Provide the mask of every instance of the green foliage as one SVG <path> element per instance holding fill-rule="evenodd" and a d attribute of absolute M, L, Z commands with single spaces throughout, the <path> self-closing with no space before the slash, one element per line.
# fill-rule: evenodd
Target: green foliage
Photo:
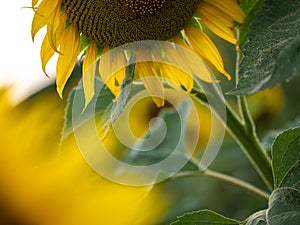
<path fill-rule="evenodd" d="M 280 188 L 275 190 L 270 197 L 268 210 L 263 210 L 256 213 L 249 217 L 249 218 L 245 225 L 298 225 L 300 221 L 300 191 L 292 188 Z"/>
<path fill-rule="evenodd" d="M 187 213 L 184 215 L 177 218 L 177 221 L 176 221 L 170 224 L 173 225 L 213 225 L 211 224 L 218 225 L 239 225 L 240 223 L 234 220 L 225 217 L 212 211 L 208 210 L 202 210 L 195 212 Z"/>
<path fill-rule="evenodd" d="M 257 11 L 259 11 L 264 3 L 264 0 L 243 0 L 240 5 L 241 7 L 245 12 L 247 16 L 240 30 L 239 45 L 242 50 L 244 46 L 248 40 L 247 35 L 250 29 L 250 25 L 256 20 L 256 15 Z"/>
<path fill-rule="evenodd" d="M 86 50 L 90 42 L 88 38 L 84 35 L 82 34 L 80 37 L 80 42 L 78 52 L 78 54 L 80 54 Z"/>
<path fill-rule="evenodd" d="M 298 225 L 300 222 L 300 171 L 299 161 L 300 157 L 300 127 L 288 130 L 278 136 L 272 146 L 272 162 L 275 184 L 275 189 L 269 199 L 269 205 L 268 209 L 254 214 L 250 217 L 246 223 L 246 225 L 281 225 L 285 224 L 292 225 Z"/>
<path fill-rule="evenodd" d="M 236 88 L 230 93 L 237 95 L 248 95 L 280 84 L 285 81 L 288 81 L 300 73 L 300 1 L 298 0 L 293 1 L 279 0 L 267 0 L 265 6 L 256 14 L 257 20 L 250 26 L 250 30 L 247 36 L 249 38 L 249 42 L 245 45 L 243 53 L 244 57 L 240 66 L 240 72 L 241 78 Z M 247 24 L 246 27 L 242 29 L 242 39 L 247 30 Z M 251 23 L 253 20 L 253 16 L 252 14 L 250 21 Z M 245 42 L 243 39 L 242 44 Z"/>
<path fill-rule="evenodd" d="M 300 127 L 293 129 L 284 132 L 277 137 L 272 147 L 272 159 L 274 180 L 274 184 L 275 188 L 284 187 L 292 187 L 300 189 L 300 174 L 299 170 L 300 166 Z"/>
<path fill-rule="evenodd" d="M 83 113 L 85 118 L 89 120 L 90 119 L 101 118 L 100 124 L 98 123 L 97 125 L 101 126 L 105 124 L 105 122 L 109 121 L 110 117 L 110 113 L 113 107 L 113 99 L 115 98 L 111 91 L 108 89 L 100 79 L 96 78 L 95 81 L 95 93 L 98 93 L 98 95 L 95 95 L 92 99 L 85 111 L 83 112 L 85 101 L 84 93 L 83 88 L 82 82 L 80 82 L 78 86 L 72 89 L 69 95 L 68 102 L 65 113 L 65 123 L 63 131 L 63 139 L 70 135 L 73 131 L 77 129 L 87 121 L 79 121 L 82 117 Z M 73 118 L 78 118 L 77 121 L 74 121 Z"/>
<path fill-rule="evenodd" d="M 267 220 L 268 224 L 273 225 L 298 225 L 300 222 L 300 190 L 298 190 L 291 188 L 281 188 L 276 190 L 275 190 L 270 197 L 269 206 L 267 213 Z"/>

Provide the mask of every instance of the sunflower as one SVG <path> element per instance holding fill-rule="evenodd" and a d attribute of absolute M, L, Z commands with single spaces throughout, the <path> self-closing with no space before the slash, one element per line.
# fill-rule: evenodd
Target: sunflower
<path fill-rule="evenodd" d="M 189 92 L 193 86 L 193 80 L 186 71 L 205 81 L 212 81 L 210 68 L 216 69 L 230 80 L 230 76 L 225 69 L 221 55 L 213 42 L 205 32 L 208 29 L 223 39 L 233 44 L 238 44 L 233 31 L 234 22 L 242 23 L 246 16 L 239 6 L 236 0 L 116 0 L 32 0 L 32 7 L 35 12 L 32 24 L 32 39 L 42 27 L 47 26 L 47 31 L 41 47 L 41 55 L 42 67 L 45 73 L 47 63 L 56 51 L 59 55 L 57 63 L 56 74 L 57 91 L 61 97 L 65 85 L 74 67 L 78 55 L 85 55 L 83 66 L 83 80 L 86 102 L 90 101 L 94 94 L 94 79 L 96 66 L 90 72 L 86 72 L 96 60 L 100 57 L 99 74 L 106 84 L 116 96 L 120 93 L 121 84 L 125 77 L 125 68 L 129 59 L 125 51 L 114 54 L 110 49 L 137 41 L 151 40 L 167 41 L 175 45 L 157 46 L 148 46 L 151 50 L 143 51 L 139 48 L 135 53 L 137 57 L 142 55 L 150 61 L 137 63 L 135 69 L 135 76 L 141 78 L 151 75 L 151 79 L 145 79 L 144 84 L 149 93 L 155 95 L 163 96 L 163 85 L 158 77 L 166 78 L 176 85 L 182 86 Z M 177 46 L 193 52 L 203 59 L 201 63 L 189 62 L 189 58 Z M 169 58 L 170 61 L 179 62 L 179 66 L 189 70 L 183 71 L 171 65 L 156 62 L 161 58 Z M 161 98 L 153 98 L 156 104 L 161 107 L 165 101 Z M 124 68 L 116 72 L 111 68 L 115 66 Z"/>

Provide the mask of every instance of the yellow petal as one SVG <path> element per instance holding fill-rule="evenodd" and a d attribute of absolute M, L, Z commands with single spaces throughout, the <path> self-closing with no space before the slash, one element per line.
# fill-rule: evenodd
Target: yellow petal
<path fill-rule="evenodd" d="M 211 15 L 215 17 L 227 27 L 232 27 L 232 29 L 234 25 L 234 21 L 229 15 L 225 14 L 224 13 L 224 12 L 213 5 L 209 4 L 207 4 L 204 0 L 203 3 L 201 3 L 197 9 L 198 14 L 199 12 L 200 17 L 205 16 L 207 17 L 206 13 L 207 14 Z"/>
<path fill-rule="evenodd" d="M 59 4 L 56 8 L 52 18 L 49 22 L 47 26 L 47 32 L 49 43 L 54 50 L 58 52 L 57 50 L 60 40 L 64 33 L 65 26 L 67 17 L 66 18 L 66 13 L 61 13 L 60 10 L 60 6 Z"/>
<path fill-rule="evenodd" d="M 182 57 L 183 57 L 185 62 L 188 62 L 188 66 L 191 71 L 192 74 L 202 80 L 207 82 L 211 82 L 215 81 L 214 77 L 211 71 L 205 62 L 201 59 L 199 55 L 198 55 L 187 45 L 185 41 L 178 37 L 174 37 L 174 42 L 178 45 L 177 50 Z"/>
<path fill-rule="evenodd" d="M 61 2 L 61 0 L 43 0 L 38 7 L 34 15 L 34 17 L 32 21 L 31 32 L 32 40 L 34 40 L 34 38 L 37 32 L 48 23 L 51 18 L 51 16 L 53 13 L 58 4 L 59 6 Z"/>
<path fill-rule="evenodd" d="M 60 52 L 63 54 L 60 54 L 57 62 L 56 73 L 57 78 L 56 76 L 57 91 L 61 98 L 62 98 L 62 92 L 66 83 L 72 72 L 74 68 L 76 61 L 79 45 L 80 39 L 80 35 L 76 29 L 73 25 L 70 25 L 66 31 L 65 31 L 60 44 Z"/>
<path fill-rule="evenodd" d="M 184 86 L 187 91 L 188 92 L 190 92 L 192 90 L 194 83 L 194 81 L 192 75 L 186 73 L 179 68 L 172 65 L 167 64 L 163 64 L 161 68 L 162 70 L 162 75 L 166 78 L 172 81 L 179 86 Z"/>
<path fill-rule="evenodd" d="M 101 78 L 106 85 L 111 91 L 115 96 L 117 96 L 119 92 L 119 88 L 116 86 L 115 79 L 114 75 L 112 71 L 112 59 L 113 61 L 112 53 L 109 47 L 105 47 L 100 58 L 99 73 Z"/>
<path fill-rule="evenodd" d="M 243 23 L 246 16 L 242 9 L 239 6 L 236 1 L 229 0 L 225 0 L 219 1 L 221 0 L 202 0 L 204 1 L 208 4 L 212 4 L 213 5 L 224 12 L 225 14 L 229 15 L 232 19 L 236 21 L 236 22 Z"/>
<path fill-rule="evenodd" d="M 163 48 L 164 50 L 165 56 L 170 64 L 171 65 L 164 64 L 163 67 L 163 76 L 165 76 L 169 79 L 175 81 L 176 84 L 182 85 L 186 88 L 188 92 L 190 92 L 194 85 L 193 76 L 192 72 L 186 63 L 185 58 L 183 54 L 179 54 L 182 52 L 177 48 L 175 49 L 174 47 L 169 44 L 163 44 Z"/>
<path fill-rule="evenodd" d="M 84 109 L 85 109 L 93 97 L 94 95 L 94 82 L 96 70 L 97 50 L 97 46 L 95 42 L 90 42 L 86 52 L 86 56 L 83 63 L 83 76 L 82 74 L 84 92 L 85 98 L 85 105 Z"/>
<path fill-rule="evenodd" d="M 190 26 L 187 26 L 185 29 L 186 34 L 192 46 L 197 53 L 202 57 L 209 61 L 213 65 L 223 74 L 229 79 L 231 79 L 230 75 L 224 68 L 223 60 L 222 59 L 220 55 L 218 50 L 214 44 L 206 34 L 198 29 Z"/>
<path fill-rule="evenodd" d="M 178 67 L 182 69 L 183 71 L 190 72 L 190 70 L 185 61 L 184 57 L 181 53 L 178 48 L 175 49 L 174 47 L 167 43 L 168 44 L 163 44 L 163 48 L 164 50 L 165 56 L 170 64 Z"/>
<path fill-rule="evenodd" d="M 112 59 L 111 52 L 109 47 L 105 47 L 102 52 L 102 54 L 100 58 L 99 72 L 102 79 L 104 83 L 106 83 L 112 75 L 112 71 L 111 67 Z"/>
<path fill-rule="evenodd" d="M 234 44 L 238 43 L 234 35 L 233 28 L 233 20 L 216 8 L 212 7 L 208 11 L 204 4 L 202 4 L 197 11 L 200 15 L 201 19 L 210 30 L 220 37 L 224 39 L 233 44 Z M 221 16 L 216 16 L 218 15 L 223 15 Z"/>
<path fill-rule="evenodd" d="M 54 54 L 55 52 L 51 46 L 50 46 L 48 38 L 48 35 L 45 35 L 44 39 L 41 46 L 40 53 L 40 57 L 41 59 L 43 72 L 48 76 L 46 70 L 46 66 L 48 62 Z"/>
<path fill-rule="evenodd" d="M 163 107 L 165 102 L 164 101 L 164 88 L 162 83 L 157 73 L 154 68 L 153 63 L 154 62 L 140 62 L 136 63 L 136 71 L 138 75 L 144 84 L 145 87 L 148 92 L 157 106 L 158 107 Z"/>
<path fill-rule="evenodd" d="M 39 0 L 32 0 L 32 8 L 34 8 L 37 4 Z"/>
<path fill-rule="evenodd" d="M 114 76 L 118 84 L 121 85 L 125 77 L 126 73 L 127 62 L 125 57 L 122 51 L 120 50 L 116 50 L 116 51 L 114 54 L 114 59 L 112 65 L 112 71 L 114 74 Z"/>
<path fill-rule="evenodd" d="M 37 32 L 48 23 L 48 19 L 45 19 L 47 18 L 41 16 L 36 13 L 35 12 L 34 17 L 32 21 L 31 32 L 32 41 L 34 41 L 34 38 Z"/>

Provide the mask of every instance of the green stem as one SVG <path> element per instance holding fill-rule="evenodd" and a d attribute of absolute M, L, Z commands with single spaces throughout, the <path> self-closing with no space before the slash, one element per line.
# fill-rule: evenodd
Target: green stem
<path fill-rule="evenodd" d="M 249 110 L 246 97 L 241 95 L 239 105 L 243 119 L 245 127 L 248 131 L 250 133 L 251 133 L 256 136 L 256 130 L 255 125 Z"/>
<path fill-rule="evenodd" d="M 174 179 L 183 178 L 187 177 L 204 176 L 210 177 L 221 181 L 231 185 L 239 188 L 248 193 L 256 196 L 267 202 L 268 202 L 269 198 L 269 194 L 262 190 L 248 183 L 234 177 L 218 172 L 212 170 L 206 169 L 206 170 L 202 172 L 196 171 L 190 171 L 180 172 L 171 178 Z"/>
<path fill-rule="evenodd" d="M 248 124 L 246 125 L 239 119 L 237 115 L 230 107 L 231 106 L 226 105 L 226 112 L 227 116 L 226 121 L 221 121 L 226 125 L 226 129 L 228 130 L 231 135 L 237 142 L 244 151 L 259 174 L 262 178 L 269 189 L 272 190 L 273 180 L 272 174 L 271 163 L 265 152 L 259 142 L 254 132 L 249 132 Z M 196 90 L 193 90 L 192 93 L 194 93 L 197 98 L 201 101 L 208 104 L 206 96 L 202 93 Z M 221 120 L 225 119 L 220 116 Z M 217 110 L 214 112 L 218 114 Z"/>
<path fill-rule="evenodd" d="M 241 116 L 248 131 L 252 133 L 256 136 L 255 125 L 254 123 L 248 107 L 247 100 L 245 96 L 237 96 L 237 102 Z M 241 58 L 241 53 L 239 48 L 237 47 L 236 51 L 236 55 L 235 74 L 235 80 L 236 86 L 238 85 L 240 68 Z M 239 40 L 239 29 L 236 29 L 235 32 L 237 40 Z"/>
<path fill-rule="evenodd" d="M 232 136 L 238 143 L 244 151 L 247 156 L 256 169 L 259 174 L 262 178 L 269 189 L 272 190 L 273 182 L 273 177 L 272 173 L 271 162 L 265 151 L 258 140 L 253 126 L 249 125 L 249 123 L 242 123 L 236 116 L 233 110 L 229 108 L 227 110 L 227 121 L 226 125 L 229 132 Z M 241 98 L 241 102 L 243 102 L 243 98 Z"/>
<path fill-rule="evenodd" d="M 257 136 L 255 124 L 249 109 L 246 96 L 238 96 L 238 104 L 242 118 L 243 122 L 243 129 L 246 135 L 248 134 L 250 138 L 242 141 L 245 147 L 249 146 L 249 148 L 253 147 L 253 151 L 244 149 L 247 153 L 248 157 L 249 155 L 251 160 L 255 161 L 251 163 L 258 165 L 256 166 L 257 170 L 263 178 L 269 189 L 272 190 L 273 184 L 273 178 L 272 171 L 271 162 L 265 151 L 261 145 L 260 141 L 259 141 Z M 242 57 L 241 56 L 241 52 L 238 47 L 236 53 L 236 58 L 235 75 L 236 85 L 238 84 L 240 69 L 240 65 Z M 236 35 L 238 41 L 239 39 L 239 29 L 236 29 Z M 249 145 L 249 141 L 251 141 L 253 145 Z M 233 135 L 238 135 L 237 133 Z M 260 164 L 266 165 L 264 166 Z"/>

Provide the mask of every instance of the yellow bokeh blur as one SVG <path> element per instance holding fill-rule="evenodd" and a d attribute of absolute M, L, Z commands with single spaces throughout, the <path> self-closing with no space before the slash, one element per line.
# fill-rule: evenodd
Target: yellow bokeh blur
<path fill-rule="evenodd" d="M 114 225 L 123 224 L 156 224 L 162 217 L 166 207 L 165 199 L 157 188 L 145 187 L 135 187 L 123 186 L 109 181 L 98 175 L 86 164 L 77 148 L 75 139 L 72 134 L 60 144 L 60 139 L 64 118 L 64 111 L 66 103 L 58 98 L 54 89 L 43 91 L 15 107 L 11 106 L 6 96 L 6 91 L 2 89 L 0 99 L 0 150 L 0 194 L 2 215 L 9 221 L 18 221 L 23 224 L 50 225 L 89 225 L 110 224 Z M 0 219 L 1 223 L 7 224 L 4 219 Z M 113 136 L 110 141 L 114 140 Z"/>

